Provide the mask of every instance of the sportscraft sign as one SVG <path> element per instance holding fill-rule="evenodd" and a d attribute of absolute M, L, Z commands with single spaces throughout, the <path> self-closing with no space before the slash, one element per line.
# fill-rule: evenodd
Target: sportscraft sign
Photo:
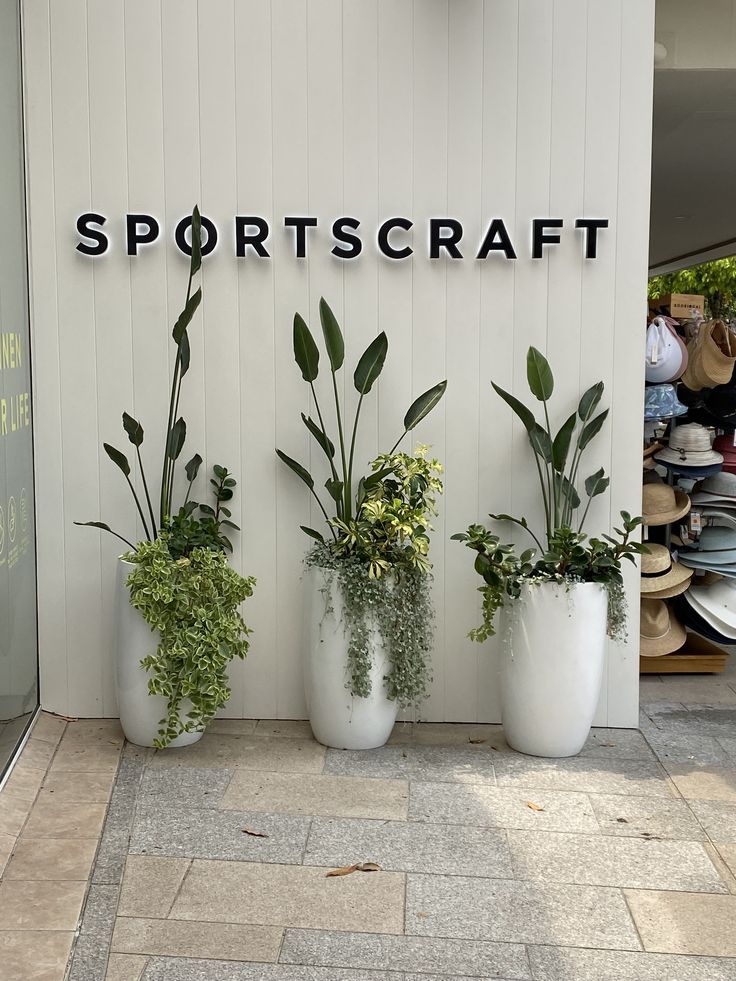
<path fill-rule="evenodd" d="M 519 242 L 514 243 L 503 218 L 490 219 L 480 240 L 473 242 L 465 233 L 462 223 L 454 218 L 430 218 L 427 223 L 425 248 L 429 259 L 439 259 L 442 255 L 454 259 L 473 258 L 481 261 L 496 254 L 507 260 L 517 260 Z M 125 215 L 120 227 L 108 235 L 109 220 L 101 214 L 88 212 L 79 216 L 76 223 L 79 239 L 76 250 L 85 256 L 98 257 L 108 253 L 119 229 L 128 256 L 137 256 L 142 248 L 157 242 L 162 236 L 160 223 L 154 216 L 143 213 Z M 546 249 L 559 245 L 563 235 L 575 235 L 580 238 L 581 250 L 586 259 L 597 259 L 601 231 L 609 227 L 609 219 L 582 217 L 567 221 L 561 218 L 536 218 L 531 220 L 528 240 L 521 252 L 535 259 L 542 259 Z M 271 227 L 264 217 L 236 215 L 229 230 L 235 256 L 240 259 L 249 256 L 264 259 L 271 258 L 269 242 Z M 406 217 L 392 217 L 382 222 L 371 236 L 379 252 L 389 260 L 406 260 L 416 252 L 409 242 L 414 222 Z M 357 218 L 345 216 L 331 222 L 332 254 L 342 260 L 356 260 L 363 251 L 366 237 Z M 282 227 L 291 234 L 295 258 L 307 258 L 310 246 L 310 232 L 322 224 L 316 216 L 285 216 Z M 202 255 L 208 255 L 215 249 L 222 234 L 213 220 L 201 215 L 203 235 Z M 177 247 L 185 255 L 192 254 L 188 239 L 192 218 L 188 216 L 180 220 L 174 228 L 173 237 Z"/>

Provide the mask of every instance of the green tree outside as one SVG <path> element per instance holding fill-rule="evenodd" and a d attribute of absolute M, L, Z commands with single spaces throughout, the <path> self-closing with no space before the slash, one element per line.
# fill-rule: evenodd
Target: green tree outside
<path fill-rule="evenodd" d="M 703 295 L 706 303 L 706 312 L 710 317 L 730 319 L 736 318 L 736 257 L 728 257 L 701 264 L 673 273 L 653 277 L 648 280 L 648 297 L 653 298 L 670 293 L 679 293 Z"/>

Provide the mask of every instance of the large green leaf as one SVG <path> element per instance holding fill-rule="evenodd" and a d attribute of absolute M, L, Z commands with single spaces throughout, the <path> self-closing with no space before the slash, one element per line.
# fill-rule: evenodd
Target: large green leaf
<path fill-rule="evenodd" d="M 106 523 L 99 521 L 95 521 L 81 522 L 75 521 L 73 525 L 80 526 L 87 526 L 107 531 L 122 541 L 129 545 L 131 549 L 135 550 L 135 545 L 127 539 L 111 529 Z"/>
<path fill-rule="evenodd" d="M 527 378 L 529 387 L 533 395 L 540 401 L 546 401 L 551 397 L 554 386 L 553 376 L 548 360 L 532 345 L 527 352 Z"/>
<path fill-rule="evenodd" d="M 103 443 L 103 448 L 110 459 L 116 464 L 126 477 L 129 477 L 131 471 L 129 462 L 126 455 L 108 443 Z"/>
<path fill-rule="evenodd" d="M 578 444 L 581 451 L 586 447 L 599 432 L 608 414 L 609 410 L 605 409 L 583 428 L 579 438 Z"/>
<path fill-rule="evenodd" d="M 167 454 L 170 460 L 177 460 L 186 439 L 186 424 L 183 418 L 179 417 L 174 424 L 170 432 L 167 447 Z"/>
<path fill-rule="evenodd" d="M 551 463 L 553 450 L 552 442 L 548 433 L 543 427 L 536 423 L 533 428 L 528 433 L 530 443 L 537 454 L 547 463 Z"/>
<path fill-rule="evenodd" d="M 319 351 L 313 337 L 306 323 L 300 314 L 296 313 L 294 317 L 293 330 L 293 343 L 295 360 L 301 371 L 303 379 L 308 382 L 312 382 L 318 377 Z"/>
<path fill-rule="evenodd" d="M 332 442 L 318 425 L 310 418 L 301 413 L 301 417 L 305 425 L 309 431 L 314 437 L 329 459 L 333 459 L 335 452 L 335 448 Z"/>
<path fill-rule="evenodd" d="M 192 252 L 190 264 L 190 276 L 194 276 L 201 266 L 201 216 L 198 208 L 195 204 L 192 215 L 191 237 L 192 247 Z"/>
<path fill-rule="evenodd" d="M 129 414 L 125 411 L 122 417 L 124 429 L 128 436 L 129 440 L 134 446 L 138 447 L 142 444 L 144 436 L 144 431 L 142 425 Z"/>
<path fill-rule="evenodd" d="M 422 394 L 414 401 L 408 410 L 404 418 L 404 427 L 406 432 L 410 431 L 432 411 L 442 398 L 447 387 L 447 381 L 444 380 Z"/>
<path fill-rule="evenodd" d="M 320 317 L 325 345 L 332 370 L 336 371 L 342 366 L 344 359 L 344 339 L 339 325 L 331 309 L 324 298 L 320 298 L 319 307 Z"/>
<path fill-rule="evenodd" d="M 393 472 L 394 468 L 390 467 L 380 469 L 361 479 L 361 484 L 364 489 L 368 490 L 378 485 L 383 480 Z"/>
<path fill-rule="evenodd" d="M 585 490 L 590 499 L 605 492 L 610 482 L 609 478 L 605 477 L 603 467 L 595 473 L 586 478 L 585 483 Z"/>
<path fill-rule="evenodd" d="M 553 465 L 557 471 L 562 472 L 565 467 L 569 450 L 571 439 L 577 420 L 577 416 L 574 412 L 566 421 L 560 429 L 554 439 L 552 450 L 552 459 Z"/>
<path fill-rule="evenodd" d="M 602 396 L 605 384 L 601 381 L 589 388 L 581 397 L 578 408 L 578 414 L 580 418 L 584 423 L 588 421 L 598 404 Z"/>
<path fill-rule="evenodd" d="M 314 487 L 314 480 L 305 468 L 300 464 L 277 448 L 276 452 L 278 456 L 293 472 L 297 474 L 304 483 L 312 490 Z"/>
<path fill-rule="evenodd" d="M 530 410 L 514 396 L 504 390 L 499 386 L 492 382 L 492 386 L 496 392 L 512 409 L 519 418 L 528 432 L 530 432 L 536 424 L 535 418 L 531 410 Z"/>
<path fill-rule="evenodd" d="M 385 332 L 381 332 L 369 345 L 362 355 L 354 372 L 354 386 L 361 395 L 367 394 L 382 371 L 388 348 L 388 340 Z"/>
<path fill-rule="evenodd" d="M 331 498 L 336 502 L 340 502 L 344 485 L 342 481 L 330 478 L 325 482 L 325 486 Z"/>
<path fill-rule="evenodd" d="M 179 345 L 180 369 L 181 377 L 183 378 L 189 370 L 191 356 L 188 332 L 185 330 L 181 338 Z"/>
<path fill-rule="evenodd" d="M 555 475 L 555 479 L 560 490 L 562 498 L 568 501 L 572 510 L 576 510 L 580 505 L 581 501 L 577 490 L 567 477 L 559 473 Z"/>
<path fill-rule="evenodd" d="M 202 462 L 202 457 L 197 453 L 191 458 L 185 466 L 185 472 L 188 480 L 191 484 L 195 480 Z"/>
<path fill-rule="evenodd" d="M 301 525 L 300 529 L 312 538 L 320 542 L 324 543 L 324 539 L 322 535 L 317 531 L 309 527 Z"/>
<path fill-rule="evenodd" d="M 172 331 L 172 336 L 175 342 L 179 345 L 185 332 L 201 302 L 202 296 L 202 291 L 200 286 L 189 299 L 186 304 L 184 309 L 177 320 Z"/>

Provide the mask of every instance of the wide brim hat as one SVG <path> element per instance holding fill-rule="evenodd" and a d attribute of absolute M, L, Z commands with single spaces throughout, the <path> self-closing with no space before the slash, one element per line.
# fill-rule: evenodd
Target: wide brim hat
<path fill-rule="evenodd" d="M 658 465 L 661 465 L 669 471 L 679 475 L 686 476 L 694 480 L 700 480 L 718 474 L 723 468 L 723 463 L 718 463 L 707 466 L 688 466 L 677 463 L 677 464 L 655 458 Z"/>
<path fill-rule="evenodd" d="M 708 507 L 703 507 L 699 509 L 703 526 L 712 525 L 736 529 L 736 510 L 729 511 Z"/>
<path fill-rule="evenodd" d="M 685 516 L 690 510 L 691 504 L 689 496 L 682 490 L 670 486 L 662 481 L 652 481 L 643 484 L 642 501 L 642 516 L 643 524 L 649 526 L 657 526 L 670 524 Z"/>
<path fill-rule="evenodd" d="M 640 653 L 644 656 L 650 657 L 661 656 L 672 653 L 682 647 L 686 638 L 686 633 L 685 629 L 674 616 L 669 606 L 661 600 L 642 598 L 641 605 L 640 634 Z"/>
<path fill-rule="evenodd" d="M 655 454 L 655 460 L 659 462 L 670 463 L 680 467 L 695 468 L 710 467 L 714 465 L 723 463 L 723 455 L 711 449 L 707 450 L 692 450 L 688 451 L 668 446 Z"/>
<path fill-rule="evenodd" d="M 672 608 L 679 621 L 686 627 L 715 643 L 724 646 L 732 645 L 733 641 L 714 628 L 688 601 L 688 592 L 686 592 L 671 601 Z"/>
<path fill-rule="evenodd" d="M 650 593 L 663 591 L 676 588 L 674 595 L 686 589 L 693 575 L 693 570 L 673 561 L 668 548 L 663 545 L 648 543 L 648 553 L 643 553 L 641 559 L 641 571 L 640 588 L 642 595 L 648 598 Z"/>
<path fill-rule="evenodd" d="M 721 580 L 710 586 L 695 586 L 690 589 L 687 599 L 693 608 L 715 629 L 720 632 L 723 636 L 731 638 L 732 643 L 736 644 L 736 583 L 732 580 Z"/>
<path fill-rule="evenodd" d="M 717 505 L 725 504 L 736 507 L 736 475 L 727 472 L 719 473 L 703 481 L 696 489 L 692 495 L 692 504 Z"/>

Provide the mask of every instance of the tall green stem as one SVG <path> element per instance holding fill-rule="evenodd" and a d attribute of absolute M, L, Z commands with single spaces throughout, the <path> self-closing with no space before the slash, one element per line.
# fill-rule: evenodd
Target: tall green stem
<path fill-rule="evenodd" d="M 364 395 L 361 393 L 356 409 L 350 447 L 349 457 L 348 472 L 351 479 L 353 467 L 354 452 L 357 433 L 357 429 L 359 417 Z M 351 495 L 352 492 L 350 487 L 348 487 L 347 493 Z"/>
<path fill-rule="evenodd" d="M 336 372 L 331 370 L 338 428 L 343 476 L 344 520 L 350 522 L 352 515 L 351 484 L 351 473 L 348 471 L 345 452 L 345 446 L 340 403 L 336 380 Z"/>
<path fill-rule="evenodd" d="M 559 492 L 558 483 L 554 469 L 554 462 L 548 465 L 548 474 L 550 482 L 550 490 L 552 499 L 554 522 L 553 522 L 555 529 L 559 526 Z M 545 419 L 548 437 L 551 445 L 553 441 L 546 398 L 543 403 Z"/>
<path fill-rule="evenodd" d="M 150 496 L 141 457 L 140 447 L 136 445 L 136 451 L 143 485 L 151 521 L 153 537 L 154 541 L 157 537 L 157 532 L 155 519 Z"/>
<path fill-rule="evenodd" d="M 327 433 L 313 382 L 309 382 L 313 397 L 316 411 L 322 432 L 327 440 Z M 332 476 L 335 481 L 339 480 L 338 474 L 334 464 L 333 458 L 329 456 L 329 463 L 331 470 Z M 336 504 L 338 508 L 338 518 L 343 518 L 341 502 L 337 501 Z"/>
<path fill-rule="evenodd" d="M 139 498 L 129 476 L 126 473 L 126 480 L 130 488 L 134 498 L 138 512 L 140 516 L 143 526 L 146 539 L 151 540 L 151 537 L 143 510 L 141 506 Z"/>

